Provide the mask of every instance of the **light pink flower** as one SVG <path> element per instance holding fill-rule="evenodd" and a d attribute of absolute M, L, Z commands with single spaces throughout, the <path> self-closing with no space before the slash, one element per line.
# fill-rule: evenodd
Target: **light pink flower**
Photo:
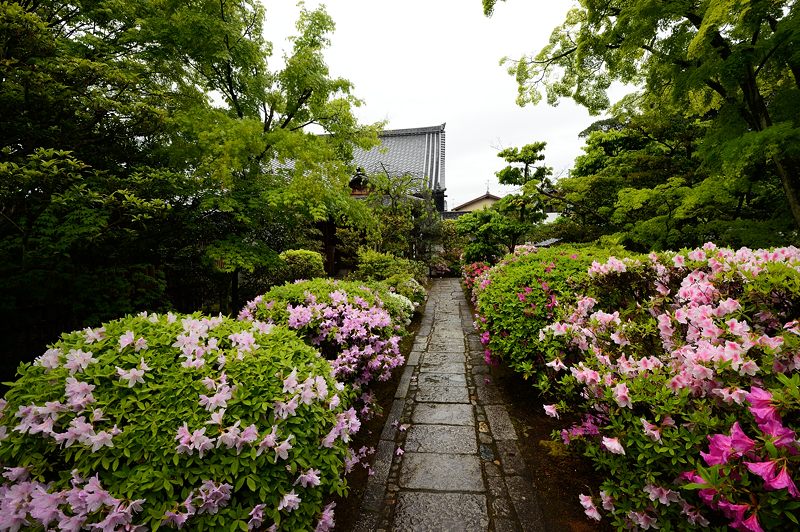
<path fill-rule="evenodd" d="M 301 501 L 301 498 L 292 490 L 282 498 L 278 506 L 278 511 L 285 509 L 290 512 L 298 508 Z"/>
<path fill-rule="evenodd" d="M 551 404 L 549 405 L 544 405 L 543 408 L 545 412 L 548 416 L 553 417 L 557 419 L 560 417 L 557 411 L 557 405 L 555 404 Z"/>
<path fill-rule="evenodd" d="M 601 444 L 605 449 L 614 454 L 625 455 L 625 451 L 623 447 L 617 438 L 610 438 L 603 436 Z"/>

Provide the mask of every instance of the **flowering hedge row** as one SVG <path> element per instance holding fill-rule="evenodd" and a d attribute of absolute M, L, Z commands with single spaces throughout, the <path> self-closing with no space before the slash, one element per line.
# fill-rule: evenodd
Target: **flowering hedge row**
<path fill-rule="evenodd" d="M 144 530 L 173 525 L 198 530 L 262 529 L 274 525 L 288 530 L 333 528 L 332 507 L 322 507 L 326 498 L 345 489 L 341 475 L 347 456 L 347 440 L 360 426 L 347 389 L 333 377 L 330 365 L 292 331 L 260 322 L 239 322 L 225 318 L 147 314 L 106 323 L 102 327 L 66 334 L 33 364 L 21 365 L 20 376 L 0 403 L 0 459 L 5 483 L 0 488 L 0 529 L 37 528 L 67 530 Z"/>
<path fill-rule="evenodd" d="M 495 356 L 508 357 L 514 366 L 533 378 L 538 388 L 558 401 L 544 408 L 549 415 L 579 420 L 559 434 L 564 443 L 582 450 L 606 476 L 599 493 L 580 496 L 588 517 L 599 520 L 605 513 L 616 527 L 660 528 L 731 527 L 744 531 L 797 526 L 800 494 L 794 482 L 800 472 L 800 449 L 796 431 L 800 423 L 800 337 L 800 252 L 795 248 L 756 251 L 721 249 L 708 243 L 702 248 L 678 253 L 593 260 L 579 275 L 562 274 L 571 293 L 557 293 L 547 279 L 537 285 L 543 269 L 570 271 L 570 259 L 585 266 L 591 255 L 604 252 L 586 250 L 548 263 L 560 250 L 529 253 L 491 271 L 477 288 L 478 324 Z M 496 327 L 510 324 L 512 315 L 527 325 L 511 330 Z M 532 299 L 537 306 L 532 312 L 517 306 Z M 543 314 L 540 303 L 549 300 L 554 306 Z"/>

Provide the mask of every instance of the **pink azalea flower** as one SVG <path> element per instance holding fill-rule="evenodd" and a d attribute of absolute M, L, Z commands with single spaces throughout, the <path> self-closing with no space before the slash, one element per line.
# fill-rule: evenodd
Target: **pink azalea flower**
<path fill-rule="evenodd" d="M 601 521 L 601 517 L 593 501 L 591 496 L 580 494 L 579 499 L 581 505 L 584 509 L 585 513 L 588 517 L 597 521 Z"/>
<path fill-rule="evenodd" d="M 620 383 L 615 386 L 613 392 L 615 400 L 619 406 L 624 407 L 632 408 L 631 399 L 630 401 L 628 386 L 624 383 Z"/>
<path fill-rule="evenodd" d="M 626 455 L 625 451 L 623 447 L 617 438 L 610 438 L 603 436 L 601 445 L 607 450 L 614 454 Z"/>
<path fill-rule="evenodd" d="M 276 461 L 278 458 L 283 459 L 288 459 L 288 450 L 292 449 L 292 445 L 291 445 L 290 441 L 293 437 L 291 434 L 289 437 L 274 448 L 276 455 Z"/>
<path fill-rule="evenodd" d="M 553 417 L 557 419 L 559 418 L 559 415 L 557 411 L 557 406 L 556 404 L 553 404 L 549 405 L 544 405 L 543 407 L 545 412 L 548 416 Z"/>
<path fill-rule="evenodd" d="M 321 515 L 318 523 L 315 528 L 315 532 L 329 532 L 333 529 L 335 525 L 334 516 L 334 508 L 336 503 L 332 502 L 325 507 Z"/>
<path fill-rule="evenodd" d="M 126 347 L 134 344 L 135 339 L 133 331 L 128 330 L 124 334 L 120 336 L 119 341 L 119 350 L 122 351 Z"/>

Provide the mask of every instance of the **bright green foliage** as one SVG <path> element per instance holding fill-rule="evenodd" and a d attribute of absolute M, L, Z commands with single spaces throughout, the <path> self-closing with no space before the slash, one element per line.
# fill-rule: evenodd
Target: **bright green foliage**
<path fill-rule="evenodd" d="M 366 200 L 374 217 L 375 226 L 373 231 L 366 235 L 366 241 L 378 251 L 418 261 L 428 261 L 432 253 L 432 243 L 440 235 L 441 217 L 435 207 L 431 191 L 426 189 L 422 179 L 408 174 L 402 175 L 391 175 L 387 171 L 383 174 L 373 174 L 366 179 L 370 192 Z"/>
<path fill-rule="evenodd" d="M 374 280 L 381 281 L 399 274 L 413 277 L 419 282 L 424 282 L 427 278 L 427 268 L 424 263 L 395 256 L 389 253 L 382 253 L 368 249 L 361 248 L 358 254 L 358 264 L 356 269 L 352 275 L 355 279 Z"/>
<path fill-rule="evenodd" d="M 494 262 L 505 253 L 510 253 L 530 235 L 537 223 L 545 219 L 544 206 L 538 189 L 549 186 L 547 176 L 552 175 L 552 168 L 534 165 L 544 159 L 543 151 L 547 143 L 537 142 L 518 148 L 509 148 L 499 152 L 498 156 L 506 161 L 509 165 L 496 173 L 500 184 L 520 186 L 520 193 L 508 194 L 490 208 L 460 216 L 455 223 L 458 234 L 469 239 L 469 243 L 465 246 L 463 260 L 467 263 L 483 261 Z"/>
<path fill-rule="evenodd" d="M 736 181 L 745 173 L 754 181 L 767 184 L 775 172 L 796 227 L 800 227 L 800 125 L 796 102 L 800 99 L 800 57 L 797 52 L 800 21 L 794 0 L 732 0 L 713 2 L 582 0 L 567 15 L 563 24 L 554 30 L 547 45 L 537 55 L 512 62 L 509 72 L 518 79 L 518 104 L 538 103 L 546 92 L 548 103 L 555 104 L 560 98 L 571 98 L 595 114 L 610 107 L 607 91 L 614 81 L 643 86 L 646 97 L 668 99 L 689 123 L 699 120 L 708 121 L 703 148 L 697 152 L 710 172 L 725 181 L 723 188 L 736 191 Z M 490 13 L 495 1 L 484 1 L 485 10 Z M 672 107 L 659 106 L 655 111 L 660 113 Z M 666 191 L 679 197 L 682 191 Z"/>
<path fill-rule="evenodd" d="M 291 282 L 300 279 L 310 279 L 325 276 L 325 271 L 322 257 L 318 252 L 301 249 L 299 250 L 288 250 L 283 252 L 279 255 L 280 259 L 284 262 L 285 280 Z"/>
<path fill-rule="evenodd" d="M 0 314 L 3 330 L 21 353 L 36 351 L 59 332 L 149 307 L 237 309 L 247 290 L 261 289 L 251 278 L 268 278 L 281 250 L 319 247 L 319 223 L 346 217 L 359 228 L 368 223 L 367 209 L 349 198 L 350 157 L 354 146 L 373 147 L 380 125 L 360 126 L 352 111 L 360 103 L 347 80 L 331 76 L 323 56 L 335 24 L 323 9 L 302 10 L 293 42 L 281 69 L 268 67 L 272 46 L 263 36 L 264 6 L 256 1 L 169 3 L 106 0 L 71 5 L 49 1 L 0 4 L 0 169 L 3 183 L 0 188 L 0 286 L 4 295 Z M 328 134 L 320 135 L 306 131 L 313 125 Z M 250 283 L 240 291 L 239 277 Z"/>
<path fill-rule="evenodd" d="M 284 380 L 294 369 L 300 384 L 308 377 L 321 377 L 328 386 L 328 399 L 337 393 L 329 364 L 292 332 L 278 326 L 263 334 L 251 323 L 213 317 L 151 314 L 108 322 L 101 328 L 64 334 L 37 363 L 20 365 L 19 377 L 4 397 L 9 401 L 0 423 L 8 435 L 0 446 L 0 463 L 7 467 L 27 466 L 33 481 L 52 482 L 50 490 L 69 489 L 72 471 L 85 478 L 98 475 L 101 485 L 115 497 L 125 500 L 145 499 L 133 521 L 154 530 L 160 527 L 166 512 L 184 512 L 183 501 L 207 480 L 231 485 L 230 501 L 215 514 L 199 512 L 185 525 L 192 530 L 229 530 L 246 525 L 254 506 L 265 503 L 265 523 L 275 522 L 287 530 L 312 529 L 328 496 L 347 491 L 342 476 L 347 446 L 339 439 L 329 447 L 320 445 L 352 398 L 340 392 L 341 405 L 330 409 L 326 398 L 299 405 L 295 415 L 284 418 L 276 413 L 275 402 L 288 402 L 293 395 L 284 392 Z M 91 400 L 82 408 L 67 407 L 55 413 L 54 431 L 62 434 L 76 417 L 93 425 L 95 432 L 121 430 L 107 445 L 93 450 L 89 443 L 58 444 L 51 436 L 13 431 L 22 420 L 11 413 L 30 405 L 44 406 L 49 400 L 63 405 L 70 401 L 67 383 L 71 379 L 93 386 Z M 203 430 L 206 437 L 216 439 L 234 423 L 242 430 L 253 424 L 259 433 L 256 441 L 232 448 L 220 442 L 204 452 L 177 452 L 179 430 L 185 423 L 190 432 Z M 185 357 L 176 342 L 191 335 L 205 344 L 218 343 L 197 358 L 206 361 L 201 367 L 185 367 Z M 201 404 L 201 398 L 213 396 L 226 382 L 233 392 L 222 412 L 221 424 L 210 420 L 211 412 Z M 291 447 L 285 460 L 271 447 L 258 452 L 258 443 L 276 426 L 278 443 L 290 438 Z M 321 483 L 318 487 L 294 485 L 299 475 L 311 468 L 318 469 Z M 282 497 L 293 489 L 302 499 L 299 508 L 291 512 L 277 509 Z M 122 380 L 120 370 L 146 367 L 140 382 Z M 236 334 L 252 334 L 256 345 L 244 350 L 232 340 Z M 89 353 L 92 359 L 85 365 L 67 369 L 77 350 Z M 227 360 L 221 370 L 217 364 L 221 355 Z M 130 330 L 130 345 L 122 340 Z"/>
<path fill-rule="evenodd" d="M 601 121 L 582 133 L 586 138 L 584 154 L 578 157 L 570 176 L 558 180 L 552 189 L 543 191 L 547 199 L 564 217 L 553 229 L 556 235 L 568 240 L 589 241 L 608 234 L 607 239 L 641 251 L 696 246 L 710 240 L 733 246 L 762 247 L 786 241 L 792 234 L 791 220 L 778 177 L 764 165 L 753 165 L 753 169 L 725 178 L 702 165 L 697 151 L 702 148 L 709 121 L 686 121 L 679 112 L 666 113 L 667 104 L 662 101 L 657 109 L 648 109 L 646 105 L 637 105 L 631 111 L 618 107 L 616 117 Z"/>
<path fill-rule="evenodd" d="M 274 287 L 248 305 L 259 310 L 251 315 L 257 319 L 264 320 L 270 320 L 276 323 L 287 323 L 289 316 L 287 305 L 306 305 L 309 301 L 309 295 L 315 302 L 327 304 L 332 303 L 331 293 L 342 290 L 350 298 L 360 297 L 371 306 L 384 307 L 390 315 L 394 325 L 406 326 L 410 322 L 413 312 L 413 305 L 409 307 L 408 302 L 403 302 L 391 297 L 389 285 L 382 282 L 372 281 L 347 281 L 324 278 L 318 278 L 296 283 L 290 283 Z M 386 329 L 385 333 L 390 336 L 398 332 L 393 327 Z M 266 308 L 270 301 L 275 302 Z"/>

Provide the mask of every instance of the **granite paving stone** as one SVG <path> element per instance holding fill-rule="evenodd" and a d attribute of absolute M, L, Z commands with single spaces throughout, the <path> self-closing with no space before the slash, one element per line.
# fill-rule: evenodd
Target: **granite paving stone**
<path fill-rule="evenodd" d="M 504 405 L 485 405 L 486 414 L 489 421 L 491 431 L 495 440 L 516 440 L 517 437 L 515 429 Z"/>
<path fill-rule="evenodd" d="M 453 425 L 470 426 L 474 426 L 475 422 L 473 415 L 473 409 L 471 405 L 465 404 L 435 403 L 417 403 L 412 416 L 412 423 L 417 424 Z"/>
<path fill-rule="evenodd" d="M 474 428 L 467 426 L 439 425 L 412 425 L 407 433 L 404 451 L 409 452 L 463 454 L 474 454 L 477 450 Z"/>
<path fill-rule="evenodd" d="M 426 387 L 421 387 L 416 393 L 416 401 L 421 402 L 454 403 L 469 403 L 469 396 L 466 387 L 460 386 L 430 386 Z"/>
<path fill-rule="evenodd" d="M 481 473 L 480 462 L 477 456 L 458 454 L 419 453 L 407 452 L 403 456 L 399 479 L 400 488 L 424 490 L 445 491 L 482 492 L 485 490 Z"/>
<path fill-rule="evenodd" d="M 447 363 L 439 363 L 433 364 L 423 363 L 420 367 L 420 373 L 450 373 L 463 374 L 465 371 L 465 367 L 464 363 L 449 362 Z"/>
<path fill-rule="evenodd" d="M 428 385 L 449 385 L 466 386 L 466 374 L 446 374 L 426 373 L 420 375 L 418 382 L 419 386 Z"/>
<path fill-rule="evenodd" d="M 463 352 L 430 352 L 430 351 L 423 355 L 422 359 L 423 365 L 429 365 L 447 363 L 463 363 L 465 359 Z"/>
<path fill-rule="evenodd" d="M 398 497 L 393 530 L 406 532 L 429 531 L 482 531 L 487 530 L 489 523 L 486 501 L 483 495 L 460 493 L 401 492 Z"/>

